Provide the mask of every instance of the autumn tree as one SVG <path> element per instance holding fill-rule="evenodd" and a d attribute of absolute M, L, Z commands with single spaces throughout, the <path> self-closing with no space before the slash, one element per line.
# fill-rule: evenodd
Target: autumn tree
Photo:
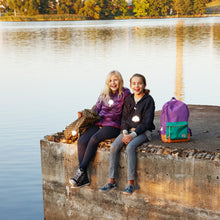
<path fill-rule="evenodd" d="M 100 14 L 100 19 L 107 19 L 112 18 L 114 17 L 112 11 L 113 13 L 113 5 L 111 0 L 98 0 L 97 3 L 101 9 Z"/>
<path fill-rule="evenodd" d="M 176 11 L 177 15 L 188 15 L 192 13 L 192 0 L 174 0 L 174 10 Z"/>
<path fill-rule="evenodd" d="M 79 15 L 81 15 L 87 17 L 91 19 L 98 19 L 100 18 L 100 14 L 101 8 L 97 5 L 95 0 L 85 0 L 84 4 L 84 8 L 83 6 L 79 11 Z"/>
<path fill-rule="evenodd" d="M 7 9 L 8 6 L 7 1 L 8 0 L 0 0 L 0 5 L 2 9 Z"/>
<path fill-rule="evenodd" d="M 128 14 L 128 10 L 127 1 L 123 0 L 113 0 L 112 3 L 113 7 L 112 5 L 113 10 L 112 8 L 112 14 L 115 16 L 126 16 Z"/>
<path fill-rule="evenodd" d="M 55 13 L 56 9 L 56 0 L 40 0 L 39 10 L 39 14 L 51 14 L 53 10 Z"/>
<path fill-rule="evenodd" d="M 164 16 L 168 15 L 169 11 L 169 10 L 171 7 L 171 5 L 172 1 L 168 0 L 148 0 L 149 2 L 149 16 Z"/>
<path fill-rule="evenodd" d="M 144 17 L 148 15 L 149 6 L 149 2 L 146 0 L 133 0 L 133 12 L 136 17 Z"/>
<path fill-rule="evenodd" d="M 39 10 L 37 9 L 39 9 L 40 1 L 38 0 L 26 0 L 24 6 L 22 7 L 22 11 L 23 11 L 25 15 L 35 15 L 39 14 Z"/>
<path fill-rule="evenodd" d="M 76 14 L 78 14 L 83 5 L 83 1 L 81 0 L 76 0 L 76 3 L 75 1 L 73 8 L 74 6 L 74 10 Z"/>
<path fill-rule="evenodd" d="M 59 1 L 56 8 L 57 8 L 57 14 L 69 14 L 70 12 L 70 10 L 73 4 L 71 1 L 72 0 L 59 0 Z"/>
<path fill-rule="evenodd" d="M 40 0 L 7 0 L 7 4 L 10 9 L 14 11 L 14 14 L 16 17 L 17 13 L 27 15 L 35 15 L 39 14 Z"/>
<path fill-rule="evenodd" d="M 201 15 L 205 13 L 206 11 L 206 4 L 210 1 L 208 0 L 194 0 L 193 9 L 194 14 L 198 14 L 196 15 L 200 14 Z"/>
<path fill-rule="evenodd" d="M 14 16 L 18 15 L 16 14 L 22 11 L 21 10 L 21 9 L 24 4 L 25 3 L 20 0 L 7 0 L 7 3 L 10 9 L 14 11 Z"/>
<path fill-rule="evenodd" d="M 208 0 L 174 0 L 174 10 L 176 11 L 177 15 L 190 15 L 194 14 L 196 15 L 200 14 L 204 14 L 206 10 L 206 4 L 210 1 Z"/>
<path fill-rule="evenodd" d="M 185 15 L 193 15 L 204 14 L 206 10 L 206 4 L 212 0 L 133 0 L 131 5 L 130 0 L 0 0 L 0 5 L 5 8 L 0 11 L 7 10 L 13 11 L 15 16 L 19 13 L 19 14 L 30 15 L 54 13 L 63 14 L 67 14 L 74 13 L 82 15 L 88 17 L 92 19 L 111 19 L 117 16 L 135 15 L 135 17 L 158 16 L 166 16 L 170 14 Z"/>
<path fill-rule="evenodd" d="M 184 0 L 184 2 L 182 10 L 182 15 L 191 15 L 193 12 L 193 1 L 191 0 Z"/>
<path fill-rule="evenodd" d="M 184 5 L 184 1 L 182 0 L 175 0 L 174 3 L 174 10 L 176 11 L 177 15 L 182 14 L 182 9 Z"/>

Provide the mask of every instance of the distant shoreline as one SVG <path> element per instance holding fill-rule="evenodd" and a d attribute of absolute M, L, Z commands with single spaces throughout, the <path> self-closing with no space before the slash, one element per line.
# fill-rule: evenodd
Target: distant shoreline
<path fill-rule="evenodd" d="M 0 22 L 18 22 L 37 21 L 75 21 L 92 20 L 85 17 L 77 15 L 64 14 L 62 15 L 48 15 L 44 14 L 46 15 L 27 16 L 1 16 L 0 18 Z M 111 20 L 117 20 L 136 19 L 158 19 L 177 18 L 191 18 L 216 17 L 220 17 L 220 14 L 203 14 L 205 15 L 191 16 L 174 16 L 176 15 L 171 16 L 167 16 L 147 17 L 136 17 L 132 16 L 122 17 L 116 17 L 113 19 L 108 19 Z"/>

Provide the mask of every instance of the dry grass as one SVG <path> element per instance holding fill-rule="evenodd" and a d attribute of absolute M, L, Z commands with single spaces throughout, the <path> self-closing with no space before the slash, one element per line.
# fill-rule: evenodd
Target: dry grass
<path fill-rule="evenodd" d="M 82 16 L 74 15 L 69 15 L 63 14 L 65 15 L 45 15 L 27 16 L 4 16 L 0 17 L 0 21 L 64 21 L 81 20 L 86 20 L 86 18 Z"/>

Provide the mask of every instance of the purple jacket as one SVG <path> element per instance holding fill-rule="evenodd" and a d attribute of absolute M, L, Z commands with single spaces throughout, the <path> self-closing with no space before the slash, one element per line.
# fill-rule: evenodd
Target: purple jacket
<path fill-rule="evenodd" d="M 100 121 L 97 122 L 96 125 L 101 126 L 110 126 L 115 127 L 120 129 L 121 123 L 122 111 L 125 98 L 131 94 L 129 89 L 125 88 L 123 88 L 123 92 L 122 92 L 121 96 L 118 97 L 118 92 L 115 94 L 111 94 L 110 96 L 110 100 L 106 101 L 101 101 L 99 96 L 97 103 L 96 103 L 94 111 L 98 113 L 101 118 Z"/>

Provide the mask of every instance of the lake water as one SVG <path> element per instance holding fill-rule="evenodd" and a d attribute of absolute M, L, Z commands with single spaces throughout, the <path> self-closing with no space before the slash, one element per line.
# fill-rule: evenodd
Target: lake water
<path fill-rule="evenodd" d="M 43 205 L 40 152 L 40 140 L 46 135 L 61 131 L 70 123 L 76 119 L 77 111 L 86 108 L 90 108 L 95 103 L 102 88 L 107 73 L 114 69 L 118 70 L 122 73 L 126 87 L 129 87 L 129 79 L 133 73 L 139 72 L 146 76 L 148 86 L 155 101 L 157 110 L 161 109 L 163 104 L 174 95 L 188 104 L 215 105 L 220 105 L 220 17 L 211 17 L 209 18 L 167 19 L 135 20 L 93 21 L 43 22 L 0 22 L 0 29 L 0 208 L 1 218 L 9 220 L 43 219 Z"/>

